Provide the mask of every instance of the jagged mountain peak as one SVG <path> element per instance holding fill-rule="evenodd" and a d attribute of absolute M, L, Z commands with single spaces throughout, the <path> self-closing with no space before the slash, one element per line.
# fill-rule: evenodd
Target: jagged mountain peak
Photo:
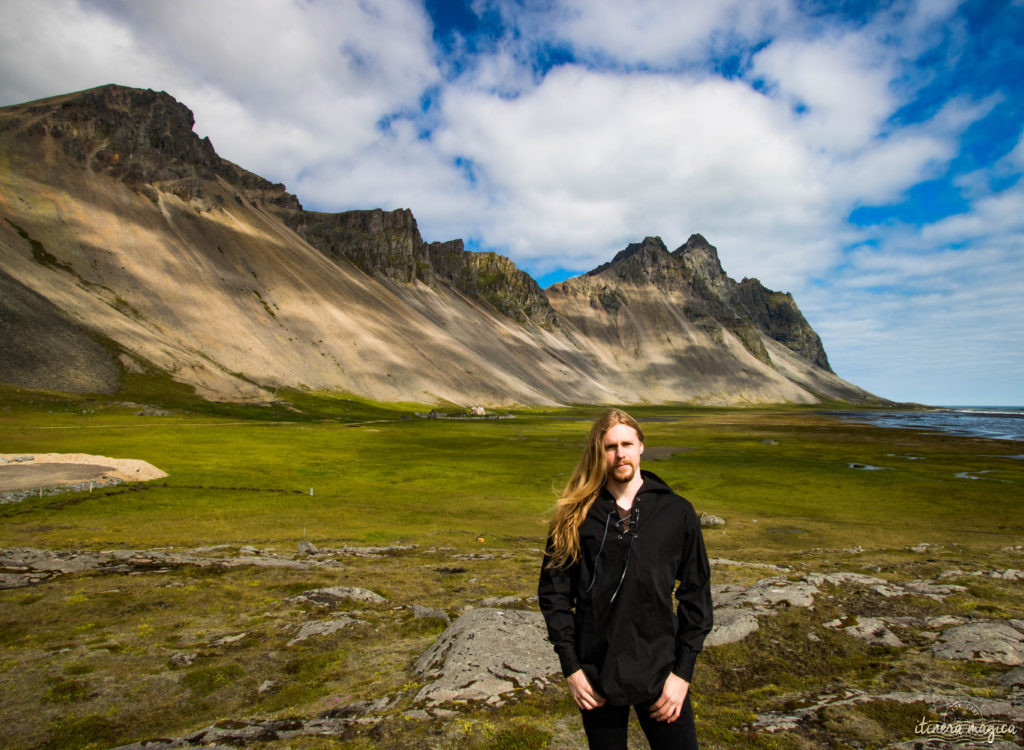
<path fill-rule="evenodd" d="M 678 259 L 686 270 L 688 275 L 696 284 L 706 287 L 719 297 L 730 281 L 721 264 L 716 247 L 712 245 L 700 234 L 692 234 L 684 244 L 672 252 L 673 257 Z"/>
<path fill-rule="evenodd" d="M 206 196 L 201 182 L 224 178 L 249 199 L 287 208 L 301 209 L 299 201 L 280 184 L 273 183 L 219 157 L 208 137 L 201 137 L 193 131 L 195 119 L 191 110 L 166 92 L 108 84 L 99 87 L 65 95 L 38 100 L 0 110 L 0 132 L 14 130 L 27 146 L 37 142 L 45 151 L 61 153 L 64 162 L 118 179 L 139 190 L 157 184 L 187 200 Z"/>
<path fill-rule="evenodd" d="M 676 286 L 679 280 L 678 264 L 660 237 L 648 236 L 642 242 L 632 243 L 616 254 L 610 262 L 602 264 L 585 274 L 589 277 L 598 277 L 641 285 L 652 284 L 657 287 Z"/>

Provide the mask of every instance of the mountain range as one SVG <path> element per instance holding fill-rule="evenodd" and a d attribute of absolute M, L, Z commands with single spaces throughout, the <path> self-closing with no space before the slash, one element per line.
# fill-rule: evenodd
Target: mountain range
<path fill-rule="evenodd" d="M 861 404 L 883 401 L 833 374 L 819 337 L 804 318 L 791 295 L 766 289 L 756 278 L 736 282 L 724 272 L 714 247 L 698 233 L 671 252 L 658 237 L 645 237 L 590 272 L 543 289 L 508 258 L 492 252 L 467 252 L 461 240 L 425 242 L 411 210 L 306 211 L 286 189 L 218 156 L 209 140 L 194 134 L 191 110 L 166 93 L 111 85 L 0 109 L 0 382 L 36 389 L 115 393 L 125 372 L 164 371 L 210 400 L 267 401 L 281 387 L 348 393 L 383 401 L 496 406 L 586 403 L 683 403 L 724 405 L 838 400 Z"/>

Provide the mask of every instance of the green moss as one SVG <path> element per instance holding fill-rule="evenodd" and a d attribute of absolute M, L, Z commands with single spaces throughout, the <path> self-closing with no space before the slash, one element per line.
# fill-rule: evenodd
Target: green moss
<path fill-rule="evenodd" d="M 71 714 L 58 718 L 49 725 L 47 738 L 40 746 L 49 750 L 80 750 L 106 748 L 115 744 L 122 737 L 123 729 L 117 722 L 102 714 L 89 714 L 82 716 Z"/>
<path fill-rule="evenodd" d="M 237 664 L 230 663 L 192 669 L 183 676 L 183 683 L 198 697 L 204 697 L 224 688 L 241 678 L 244 673 L 243 668 Z"/>
<path fill-rule="evenodd" d="M 91 692 L 89 686 L 85 683 L 80 681 L 61 678 L 54 678 L 50 680 L 50 686 L 41 699 L 46 703 L 70 703 L 81 702 L 89 699 Z"/>
<path fill-rule="evenodd" d="M 550 732 L 540 729 L 535 726 L 520 723 L 494 732 L 480 747 L 489 750 L 541 750 L 549 747 L 553 736 Z"/>

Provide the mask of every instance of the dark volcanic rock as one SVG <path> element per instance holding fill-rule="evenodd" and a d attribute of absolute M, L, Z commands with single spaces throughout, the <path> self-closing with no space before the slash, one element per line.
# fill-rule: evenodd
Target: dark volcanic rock
<path fill-rule="evenodd" d="M 298 201 L 279 184 L 272 183 L 218 156 L 208 138 L 201 138 L 193 132 L 194 116 L 190 110 L 165 92 L 108 85 L 94 89 L 8 108 L 0 129 L 22 128 L 22 137 L 48 139 L 57 144 L 70 162 L 99 173 L 104 173 L 134 186 L 158 183 L 187 200 L 204 196 L 202 181 L 223 177 L 246 193 L 246 198 L 284 207 L 300 208 Z"/>
<path fill-rule="evenodd" d="M 660 237 L 646 237 L 642 242 L 630 244 L 623 250 L 616 254 L 610 262 L 600 265 L 585 275 L 596 276 L 600 274 L 638 285 L 652 284 L 660 289 L 680 288 L 685 281 L 679 272 L 679 265 L 668 251 Z"/>
<path fill-rule="evenodd" d="M 750 348 L 749 339 L 759 330 L 821 368 L 831 372 L 820 338 L 809 325 L 789 293 L 776 292 L 766 288 L 756 279 L 745 279 L 738 284 L 725 274 L 715 248 L 701 234 L 694 234 L 672 254 L 679 258 L 688 271 L 696 289 L 704 298 L 719 300 L 732 317 L 732 322 L 728 326 Z"/>
<path fill-rule="evenodd" d="M 531 322 L 541 325 L 556 325 L 556 315 L 543 291 L 533 278 L 521 270 L 508 258 L 493 252 L 473 252 L 464 250 L 462 240 L 451 242 L 430 244 L 428 251 L 435 276 L 446 280 L 455 288 L 471 297 L 480 297 L 503 314 L 520 322 Z"/>
<path fill-rule="evenodd" d="M 280 212 L 284 221 L 312 245 L 334 260 L 347 260 L 371 276 L 407 283 L 417 280 L 431 286 L 446 283 L 463 294 L 486 303 L 499 312 L 519 322 L 531 322 L 541 325 L 553 325 L 557 317 L 539 285 L 508 258 L 492 252 L 465 251 L 462 240 L 428 243 L 423 241 L 412 213 L 408 208 L 389 211 L 377 209 L 331 213 L 319 213 L 304 211 Z"/>
<path fill-rule="evenodd" d="M 759 329 L 824 370 L 832 371 L 819 336 L 810 326 L 797 306 L 791 294 L 773 291 L 765 288 L 757 279 L 745 279 L 733 287 L 733 297 L 739 307 L 744 310 Z"/>
<path fill-rule="evenodd" d="M 412 212 L 406 208 L 388 212 L 376 209 L 329 213 L 321 213 L 305 211 L 282 212 L 281 216 L 288 225 L 316 248 L 332 259 L 349 261 L 368 274 L 407 283 L 418 279 L 429 284 L 432 279 L 432 271 L 425 244 L 422 239 Z"/>

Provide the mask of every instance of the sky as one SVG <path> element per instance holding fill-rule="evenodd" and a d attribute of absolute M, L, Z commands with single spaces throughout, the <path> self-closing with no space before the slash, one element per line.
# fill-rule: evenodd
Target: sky
<path fill-rule="evenodd" d="M 1024 405 L 1024 0 L 895 0 L 888 2 L 801 0 L 137 0 L 0 0 L 0 106 L 113 83 L 166 91 L 193 110 L 198 134 L 209 137 L 220 155 L 290 189 L 307 209 L 411 208 L 426 241 L 464 238 L 467 248 L 506 254 L 544 286 L 586 271 L 647 236 L 660 236 L 671 250 L 698 232 L 717 248 L 727 274 L 791 293 L 824 344 L 834 370 L 845 379 L 888 399 L 934 404 Z"/>

